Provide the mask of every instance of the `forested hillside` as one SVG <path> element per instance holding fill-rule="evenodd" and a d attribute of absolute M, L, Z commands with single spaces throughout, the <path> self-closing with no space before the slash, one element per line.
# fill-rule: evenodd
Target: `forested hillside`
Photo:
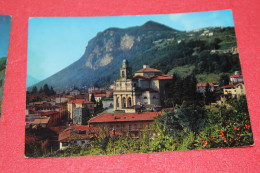
<path fill-rule="evenodd" d="M 142 65 L 147 64 L 164 72 L 163 73 L 171 75 L 177 72 L 182 78 L 192 73 L 195 74 L 198 81 L 206 81 L 217 82 L 222 73 L 232 74 L 235 70 L 241 71 L 240 66 L 235 35 L 234 28 L 212 27 L 186 32 L 176 30 L 155 22 L 149 21 L 143 25 L 124 29 L 114 28 L 110 28 L 98 33 L 96 37 L 89 41 L 84 54 L 80 59 L 61 71 L 35 85 L 39 88 L 46 84 L 53 86 L 54 90 L 60 91 L 70 89 L 74 86 L 80 88 L 84 86 L 88 87 L 94 85 L 101 87 L 107 87 L 115 81 L 119 76 L 119 70 L 123 59 L 127 59 L 134 72 L 142 68 Z"/>

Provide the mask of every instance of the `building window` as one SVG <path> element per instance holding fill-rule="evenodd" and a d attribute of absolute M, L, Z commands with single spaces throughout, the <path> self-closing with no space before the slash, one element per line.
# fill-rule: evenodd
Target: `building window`
<path fill-rule="evenodd" d="M 116 107 L 119 107 L 119 98 L 117 98 L 116 103 Z"/>
<path fill-rule="evenodd" d="M 126 125 L 124 123 L 123 125 L 123 129 L 126 129 Z"/>
<path fill-rule="evenodd" d="M 116 129 L 119 130 L 120 129 L 120 125 L 116 125 Z"/>
<path fill-rule="evenodd" d="M 133 125 L 129 124 L 129 130 L 132 130 L 132 126 Z"/>
<path fill-rule="evenodd" d="M 144 98 L 145 99 L 147 99 L 146 95 Z"/>
<path fill-rule="evenodd" d="M 134 127 L 136 131 L 137 129 L 137 124 L 134 124 Z"/>
<path fill-rule="evenodd" d="M 140 124 L 140 128 L 143 128 L 143 124 Z"/>
<path fill-rule="evenodd" d="M 130 96 L 128 99 L 128 107 L 131 107 L 132 106 L 132 102 Z"/>
<path fill-rule="evenodd" d="M 82 146 L 85 142 L 86 141 L 81 141 Z"/>
<path fill-rule="evenodd" d="M 123 70 L 122 72 L 122 78 L 126 77 L 125 76 L 125 72 Z"/>
<path fill-rule="evenodd" d="M 122 103 L 124 109 L 126 106 L 126 98 L 124 96 L 122 100 L 123 104 Z"/>
<path fill-rule="evenodd" d="M 153 99 L 156 99 L 156 96 L 153 96 Z"/>

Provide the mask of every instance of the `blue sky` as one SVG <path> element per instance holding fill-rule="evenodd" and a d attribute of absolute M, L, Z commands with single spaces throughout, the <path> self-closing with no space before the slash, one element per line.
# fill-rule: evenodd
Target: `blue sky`
<path fill-rule="evenodd" d="M 111 27 L 124 28 L 135 26 L 139 26 L 150 20 L 163 24 L 175 29 L 185 31 L 211 26 L 234 26 L 232 14 L 231 10 L 223 10 L 221 11 L 202 12 L 159 15 L 129 16 L 103 17 L 47 17 L 31 18 L 29 19 L 28 54 L 27 74 L 38 80 L 42 80 L 52 75 L 66 67 L 80 58 L 83 54 L 89 40 L 96 36 L 97 33 Z"/>
<path fill-rule="evenodd" d="M 10 16 L 6 16 L 0 15 L 0 58 L 3 57 L 7 57 L 8 53 L 8 48 L 10 35 L 11 23 L 11 18 Z"/>

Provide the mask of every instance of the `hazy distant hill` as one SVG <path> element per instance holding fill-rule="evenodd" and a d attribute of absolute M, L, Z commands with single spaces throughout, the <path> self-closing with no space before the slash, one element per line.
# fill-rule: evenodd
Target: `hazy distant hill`
<path fill-rule="evenodd" d="M 142 64 L 148 64 L 153 67 L 161 70 L 165 73 L 171 74 L 179 70 L 183 71 L 182 67 L 189 71 L 198 74 L 204 74 L 226 72 L 230 73 L 236 70 L 240 70 L 238 54 L 233 54 L 231 48 L 236 46 L 236 44 L 234 28 L 205 28 L 188 32 L 178 31 L 161 24 L 150 21 L 143 25 L 124 29 L 110 28 L 98 33 L 97 36 L 89 41 L 84 54 L 80 59 L 64 69 L 48 78 L 38 83 L 36 87 L 41 87 L 46 83 L 52 86 L 56 90 L 63 90 L 72 88 L 74 85 L 78 87 L 96 85 L 103 86 L 107 86 L 119 77 L 119 70 L 123 59 L 127 59 L 133 68 L 133 72 L 142 68 Z"/>
<path fill-rule="evenodd" d="M 26 86 L 29 87 L 39 82 L 40 81 L 35 78 L 29 75 L 27 75 L 27 79 Z"/>

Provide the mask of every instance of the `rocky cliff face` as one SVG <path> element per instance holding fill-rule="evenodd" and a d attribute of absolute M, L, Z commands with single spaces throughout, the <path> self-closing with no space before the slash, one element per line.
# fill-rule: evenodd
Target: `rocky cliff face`
<path fill-rule="evenodd" d="M 63 90 L 70 89 L 74 85 L 79 87 L 86 86 L 90 86 L 96 83 L 103 85 L 111 84 L 118 76 L 118 72 L 121 65 L 123 59 L 128 59 L 131 63 L 131 58 L 136 58 L 138 53 L 141 53 L 150 48 L 154 46 L 153 41 L 170 37 L 174 37 L 178 31 L 157 23 L 150 21 L 139 27 L 134 27 L 123 29 L 114 28 L 110 28 L 102 32 L 98 33 L 96 37 L 95 37 L 89 41 L 84 54 L 79 60 L 59 72 L 48 78 L 43 81 L 39 82 L 36 86 L 40 87 L 46 83 L 52 86 L 56 90 Z"/>

